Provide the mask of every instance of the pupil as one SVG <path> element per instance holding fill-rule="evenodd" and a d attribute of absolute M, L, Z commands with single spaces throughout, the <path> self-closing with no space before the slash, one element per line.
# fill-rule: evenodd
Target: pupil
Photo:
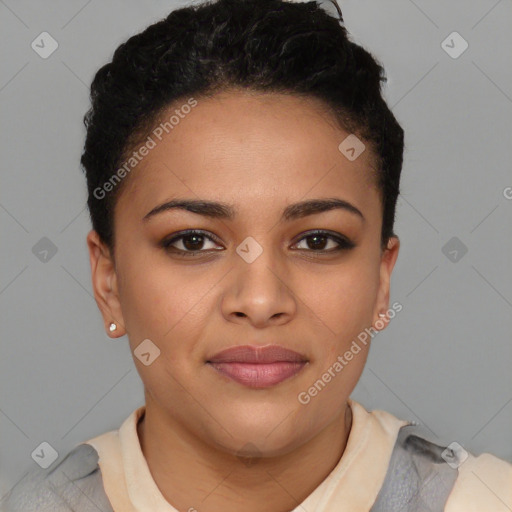
<path fill-rule="evenodd" d="M 320 249 L 324 248 L 325 246 L 326 237 L 321 235 L 314 235 L 310 237 L 309 236 L 309 240 L 317 240 L 317 242 L 312 244 L 314 246 L 312 247 L 310 246 L 312 245 L 308 243 L 311 249 L 312 248 Z M 320 244 L 317 243 L 319 239 L 321 240 Z"/>
<path fill-rule="evenodd" d="M 203 241 L 203 236 L 201 235 L 190 235 L 183 239 L 183 245 L 187 248 L 185 249 L 190 250 L 192 251 L 200 249 L 202 245 Z M 193 241 L 192 244 L 187 243 L 187 241 L 189 241 L 193 239 L 196 239 L 195 246 Z M 192 245 L 192 247 L 189 246 Z"/>

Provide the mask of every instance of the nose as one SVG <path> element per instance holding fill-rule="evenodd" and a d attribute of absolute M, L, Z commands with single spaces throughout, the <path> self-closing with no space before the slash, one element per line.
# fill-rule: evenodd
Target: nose
<path fill-rule="evenodd" d="M 279 325 L 287 323 L 295 315 L 297 304 L 290 275 L 282 265 L 277 265 L 277 258 L 269 250 L 265 250 L 253 263 L 248 263 L 240 258 L 234 263 L 235 267 L 230 274 L 229 282 L 222 300 L 222 308 L 223 314 L 228 321 L 238 323 L 250 323 L 253 327 L 260 328 L 272 325 Z"/>

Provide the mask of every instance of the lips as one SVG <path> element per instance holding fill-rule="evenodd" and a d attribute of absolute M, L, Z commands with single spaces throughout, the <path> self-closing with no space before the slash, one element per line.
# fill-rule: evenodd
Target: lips
<path fill-rule="evenodd" d="M 233 347 L 218 353 L 206 362 L 220 374 L 242 385 L 253 388 L 265 388 L 276 385 L 300 372 L 308 362 L 307 357 L 278 345 L 268 345 L 264 347 L 246 345 Z"/>

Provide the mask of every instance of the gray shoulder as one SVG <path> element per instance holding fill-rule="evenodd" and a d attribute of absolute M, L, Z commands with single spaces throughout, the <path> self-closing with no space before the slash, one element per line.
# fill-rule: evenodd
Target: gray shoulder
<path fill-rule="evenodd" d="M 105 493 L 98 461 L 99 457 L 93 446 L 84 443 L 77 446 L 67 454 L 61 462 L 52 468 L 45 469 L 37 468 L 33 469 L 18 482 L 0 502 L 0 512 L 114 512 Z"/>
<path fill-rule="evenodd" d="M 386 476 L 376 501 L 370 512 L 383 512 L 391 510 L 399 510 L 403 512 L 440 512 L 444 510 L 446 502 L 458 476 L 457 459 L 458 455 L 447 447 L 438 445 L 429 440 L 424 428 L 418 425 L 409 424 L 402 427 L 399 431 L 389 464 Z"/>

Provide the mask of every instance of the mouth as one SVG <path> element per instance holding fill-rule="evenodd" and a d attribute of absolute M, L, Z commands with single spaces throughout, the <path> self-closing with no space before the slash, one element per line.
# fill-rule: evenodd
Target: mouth
<path fill-rule="evenodd" d="M 232 347 L 217 354 L 205 362 L 218 373 L 242 385 L 252 388 L 267 388 L 278 384 L 298 374 L 309 362 L 305 356 L 278 345 L 269 345 L 261 347 L 247 345 Z"/>

